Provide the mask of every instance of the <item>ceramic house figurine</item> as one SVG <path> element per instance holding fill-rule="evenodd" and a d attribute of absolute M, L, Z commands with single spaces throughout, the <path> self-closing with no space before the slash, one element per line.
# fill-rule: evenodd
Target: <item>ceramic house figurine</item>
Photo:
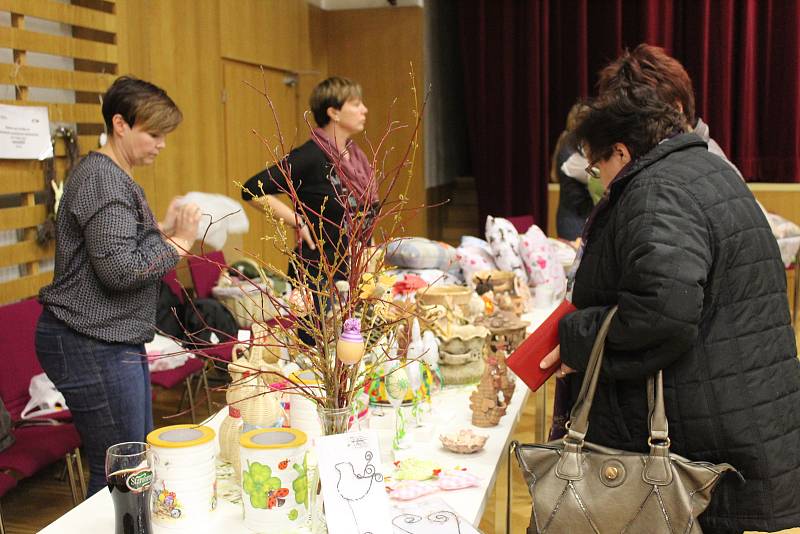
<path fill-rule="evenodd" d="M 499 422 L 500 418 L 506 413 L 507 403 L 499 397 L 498 393 L 500 390 L 499 384 L 493 371 L 494 367 L 491 356 L 477 389 L 470 395 L 470 407 L 473 413 L 472 418 L 472 424 L 479 427 L 487 427 L 496 426 Z"/>

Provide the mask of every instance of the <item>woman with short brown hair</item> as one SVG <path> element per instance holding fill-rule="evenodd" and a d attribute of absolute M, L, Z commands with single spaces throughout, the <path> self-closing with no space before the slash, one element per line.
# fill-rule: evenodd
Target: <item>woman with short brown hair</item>
<path fill-rule="evenodd" d="M 105 486 L 105 454 L 108 447 L 117 443 L 144 440 L 153 427 L 149 373 L 144 344 L 154 338 L 159 281 L 193 245 L 200 216 L 199 208 L 192 204 L 181 205 L 177 198 L 170 204 L 164 222 L 157 223 L 140 186 L 133 180 L 132 167 L 151 164 L 165 145 L 166 136 L 181 123 L 181 112 L 165 91 L 151 83 L 131 77 L 119 77 L 104 95 L 102 110 L 108 133 L 106 145 L 84 157 L 70 174 L 57 212 L 55 270 L 53 282 L 40 290 L 39 299 L 44 308 L 36 330 L 36 352 L 42 368 L 66 400 L 86 452 L 90 468 L 89 495 Z"/>

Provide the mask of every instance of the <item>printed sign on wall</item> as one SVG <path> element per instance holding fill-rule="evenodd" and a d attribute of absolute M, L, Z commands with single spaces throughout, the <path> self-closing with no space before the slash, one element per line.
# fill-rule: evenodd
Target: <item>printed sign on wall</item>
<path fill-rule="evenodd" d="M 42 160 L 53 156 L 53 150 L 49 125 L 48 111 L 46 107 L 36 107 L 5 105 L 0 105 L 0 159 L 25 159 Z"/>

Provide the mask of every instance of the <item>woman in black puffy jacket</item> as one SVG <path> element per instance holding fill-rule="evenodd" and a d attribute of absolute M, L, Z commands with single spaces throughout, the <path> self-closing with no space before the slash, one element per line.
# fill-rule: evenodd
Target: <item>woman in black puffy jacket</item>
<path fill-rule="evenodd" d="M 800 526 L 800 370 L 786 292 L 786 279 L 778 248 L 767 222 L 748 187 L 728 164 L 707 150 L 706 143 L 694 133 L 684 133 L 680 113 L 645 89 L 608 95 L 592 103 L 576 131 L 593 171 L 607 186 L 606 195 L 589 218 L 582 258 L 574 279 L 573 302 L 579 310 L 560 321 L 560 377 L 577 370 L 569 379 L 572 401 L 576 398 L 594 337 L 609 307 L 619 305 L 607 338 L 604 366 L 591 414 L 588 441 L 616 448 L 643 451 L 647 449 L 646 377 L 663 369 L 672 451 L 696 461 L 728 462 L 738 469 L 746 481 L 724 476 L 707 511 L 699 518 L 705 532 L 770 531 Z"/>

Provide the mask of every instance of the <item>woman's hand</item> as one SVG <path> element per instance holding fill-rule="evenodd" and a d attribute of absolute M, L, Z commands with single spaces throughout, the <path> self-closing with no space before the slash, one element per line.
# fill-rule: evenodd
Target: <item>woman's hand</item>
<path fill-rule="evenodd" d="M 540 363 L 540 369 L 547 369 L 558 363 L 560 360 L 560 344 L 548 354 Z M 559 370 L 555 373 L 558 378 L 562 378 L 568 374 L 576 372 L 575 370 L 562 363 Z"/>
<path fill-rule="evenodd" d="M 316 247 L 312 238 L 308 225 L 303 222 L 299 222 L 299 226 L 295 227 L 296 236 L 296 240 L 299 242 L 301 239 L 311 250 L 315 250 Z"/>
<path fill-rule="evenodd" d="M 192 246 L 196 238 L 198 229 L 198 224 L 202 215 L 200 207 L 193 203 L 188 203 L 183 205 L 179 208 L 175 218 L 175 228 L 171 240 L 175 247 L 181 255 L 185 255 Z"/>
<path fill-rule="evenodd" d="M 159 230 L 168 237 L 171 237 L 174 233 L 176 220 L 181 207 L 180 205 L 183 197 L 179 196 L 175 196 L 171 201 L 168 207 L 163 221 L 158 223 Z"/>

